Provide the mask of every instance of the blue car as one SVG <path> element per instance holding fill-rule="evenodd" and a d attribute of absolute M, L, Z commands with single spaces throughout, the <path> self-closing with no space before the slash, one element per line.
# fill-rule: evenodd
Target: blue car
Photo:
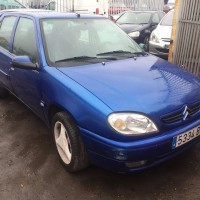
<path fill-rule="evenodd" d="M 200 80 L 188 72 L 166 61 L 146 53 L 114 23 L 102 16 L 94 15 L 70 13 L 57 13 L 45 11 L 24 11 L 5 12 L 0 19 L 0 96 L 5 97 L 10 92 L 26 105 L 44 121 L 52 131 L 53 138 L 59 159 L 68 172 L 74 172 L 84 169 L 91 163 L 109 170 L 121 173 L 139 171 L 151 167 L 169 159 L 191 147 L 200 140 Z"/>

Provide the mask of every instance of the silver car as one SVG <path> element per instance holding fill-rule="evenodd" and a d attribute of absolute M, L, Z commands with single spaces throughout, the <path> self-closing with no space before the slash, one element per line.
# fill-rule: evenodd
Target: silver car
<path fill-rule="evenodd" d="M 169 51 L 169 47 L 171 39 L 172 23 L 173 18 L 174 10 L 172 10 L 166 14 L 161 21 L 157 27 L 151 34 L 149 42 L 149 51 L 150 53 L 163 58 L 167 59 Z"/>

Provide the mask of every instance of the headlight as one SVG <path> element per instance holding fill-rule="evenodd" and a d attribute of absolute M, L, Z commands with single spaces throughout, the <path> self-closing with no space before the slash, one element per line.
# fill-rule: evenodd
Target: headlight
<path fill-rule="evenodd" d="M 158 130 L 155 124 L 147 117 L 143 115 L 134 113 L 113 113 L 115 114 L 111 114 L 108 118 L 108 121 L 112 128 L 116 130 L 119 133 L 126 135 L 134 135 L 147 134 L 155 132 L 158 132 Z"/>
<path fill-rule="evenodd" d="M 156 43 L 159 43 L 159 39 L 157 37 L 153 32 L 150 37 L 150 41 L 152 41 Z"/>
<path fill-rule="evenodd" d="M 135 31 L 137 32 L 132 32 L 127 34 L 131 37 L 139 37 L 140 36 L 140 32 L 139 31 Z"/>

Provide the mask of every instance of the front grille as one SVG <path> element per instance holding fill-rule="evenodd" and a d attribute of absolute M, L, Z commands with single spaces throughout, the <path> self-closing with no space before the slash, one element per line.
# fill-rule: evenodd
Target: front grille
<path fill-rule="evenodd" d="M 160 119 L 165 123 L 172 123 L 180 121 L 184 119 L 184 115 L 185 105 L 184 107 L 175 112 L 165 116 Z M 200 103 L 194 105 L 193 106 L 187 107 L 187 111 L 188 113 L 187 118 L 189 118 L 193 115 L 197 113 L 199 110 L 200 112 Z"/>

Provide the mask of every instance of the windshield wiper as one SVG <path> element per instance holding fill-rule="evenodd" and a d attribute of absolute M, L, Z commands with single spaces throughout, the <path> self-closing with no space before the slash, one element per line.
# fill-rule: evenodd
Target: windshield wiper
<path fill-rule="evenodd" d="M 135 53 L 128 51 L 118 50 L 116 51 L 111 51 L 97 54 L 97 56 L 100 56 L 114 54 L 133 54 Z"/>
<path fill-rule="evenodd" d="M 77 57 L 73 57 L 59 60 L 55 61 L 55 63 L 69 61 L 73 61 L 73 60 L 77 61 L 81 61 L 90 59 L 94 59 L 98 57 L 83 56 L 79 56 Z"/>
<path fill-rule="evenodd" d="M 119 50 L 117 51 L 113 51 L 101 53 L 97 54 L 97 56 L 101 56 L 113 54 L 130 54 L 134 56 L 141 55 L 145 56 L 146 55 L 147 55 L 145 51 L 137 52 L 133 52 L 127 51 Z"/>
<path fill-rule="evenodd" d="M 127 24 L 134 24 L 136 23 L 131 23 L 125 22 L 127 23 L 119 23 L 120 25 Z"/>

